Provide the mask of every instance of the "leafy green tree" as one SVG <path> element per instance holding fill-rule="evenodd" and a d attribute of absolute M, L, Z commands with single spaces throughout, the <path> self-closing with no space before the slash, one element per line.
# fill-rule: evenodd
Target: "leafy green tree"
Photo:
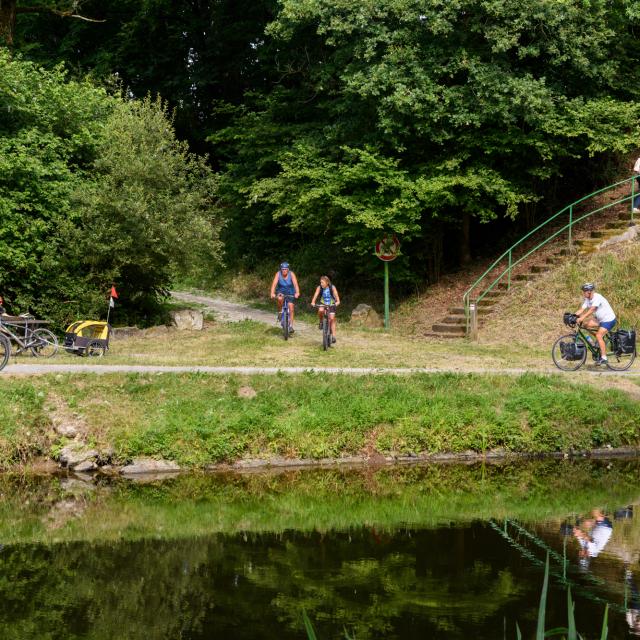
<path fill-rule="evenodd" d="M 315 238 L 325 236 L 362 255 L 370 253 L 372 240 L 384 230 L 396 232 L 415 244 L 444 225 L 462 230 L 460 256 L 469 257 L 468 228 L 470 220 L 486 222 L 505 217 L 513 219 L 542 198 L 554 178 L 574 175 L 585 192 L 590 158 L 598 160 L 630 150 L 638 141 L 640 110 L 632 89 L 638 85 L 637 53 L 630 38 L 636 9 L 626 0 L 583 2 L 572 0 L 554 3 L 538 0 L 524 4 L 511 0 L 458 0 L 454 2 L 403 0 L 355 3 L 344 0 L 283 0 L 279 14 L 266 31 L 282 51 L 278 65 L 291 71 L 268 94 L 250 95 L 234 126 L 214 134 L 212 140 L 229 160 L 220 187 L 238 219 L 272 219 Z"/>
<path fill-rule="evenodd" d="M 70 80 L 61 67 L 47 71 L 0 51 L 0 284 L 12 312 L 30 311 L 63 322 L 84 315 L 99 315 L 106 310 L 106 296 L 113 281 L 121 286 L 121 297 L 134 317 L 148 312 L 177 271 L 206 264 L 215 269 L 222 247 L 218 239 L 220 221 L 213 204 L 213 176 L 203 159 L 191 155 L 175 137 L 170 119 L 160 103 L 150 101 L 134 102 L 114 96 L 88 81 Z"/>

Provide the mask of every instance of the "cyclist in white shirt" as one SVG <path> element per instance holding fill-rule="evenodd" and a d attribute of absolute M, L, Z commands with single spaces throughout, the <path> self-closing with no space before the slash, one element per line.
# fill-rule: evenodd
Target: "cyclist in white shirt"
<path fill-rule="evenodd" d="M 601 356 L 596 364 L 600 365 L 607 362 L 606 349 L 603 338 L 617 323 L 617 319 L 611 306 L 604 296 L 595 292 L 595 285 L 592 283 L 584 283 L 581 288 L 583 292 L 584 299 L 580 309 L 576 312 L 577 320 L 586 329 L 595 331 L 595 336 L 599 345 Z"/>

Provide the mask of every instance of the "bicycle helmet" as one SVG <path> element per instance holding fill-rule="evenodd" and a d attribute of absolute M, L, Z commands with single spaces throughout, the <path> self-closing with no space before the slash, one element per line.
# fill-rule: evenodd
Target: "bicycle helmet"
<path fill-rule="evenodd" d="M 595 284 L 590 282 L 586 283 L 584 283 L 581 288 L 583 292 L 584 291 L 591 291 L 595 290 Z"/>
<path fill-rule="evenodd" d="M 280 265 L 280 269 L 289 269 L 289 263 L 287 262 L 282 262 Z"/>

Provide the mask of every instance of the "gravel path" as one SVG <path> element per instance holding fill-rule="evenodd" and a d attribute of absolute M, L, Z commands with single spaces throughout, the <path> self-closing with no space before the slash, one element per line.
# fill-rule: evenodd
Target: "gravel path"
<path fill-rule="evenodd" d="M 505 375 L 521 375 L 531 371 L 525 368 L 489 369 L 478 367 L 436 368 L 372 368 L 340 367 L 282 367 L 222 366 L 173 366 L 147 365 L 51 364 L 10 364 L 1 371 L 0 375 L 35 375 L 51 373 L 202 373 L 222 375 L 233 374 L 251 375 L 256 374 L 274 375 L 279 373 L 298 374 L 309 372 L 318 373 L 356 375 L 409 375 L 419 373 L 475 373 Z M 640 377 L 640 372 L 583 371 L 572 375 L 570 379 L 577 380 L 580 376 L 609 378 L 622 377 Z M 562 374 L 556 368 L 534 371 L 540 374 Z"/>
<path fill-rule="evenodd" d="M 266 324 L 276 326 L 275 303 L 273 312 L 253 308 L 244 304 L 231 302 L 223 299 L 179 291 L 171 291 L 172 298 L 187 303 L 194 303 L 202 306 L 205 311 L 211 311 L 217 319 L 229 322 L 235 322 L 249 319 Z M 296 320 L 294 325 L 296 332 L 306 333 L 310 328 L 308 324 Z"/>

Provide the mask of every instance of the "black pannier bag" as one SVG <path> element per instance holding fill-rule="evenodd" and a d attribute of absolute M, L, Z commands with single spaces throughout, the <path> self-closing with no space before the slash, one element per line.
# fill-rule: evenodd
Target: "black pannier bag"
<path fill-rule="evenodd" d="M 615 343 L 616 350 L 624 354 L 630 354 L 634 353 L 636 345 L 636 334 L 635 330 L 629 330 L 619 329 L 615 334 Z"/>
<path fill-rule="evenodd" d="M 563 359 L 569 361 L 576 361 L 580 360 L 584 357 L 585 349 L 585 344 L 581 341 L 573 341 L 569 342 L 560 342 L 560 349 Z"/>

